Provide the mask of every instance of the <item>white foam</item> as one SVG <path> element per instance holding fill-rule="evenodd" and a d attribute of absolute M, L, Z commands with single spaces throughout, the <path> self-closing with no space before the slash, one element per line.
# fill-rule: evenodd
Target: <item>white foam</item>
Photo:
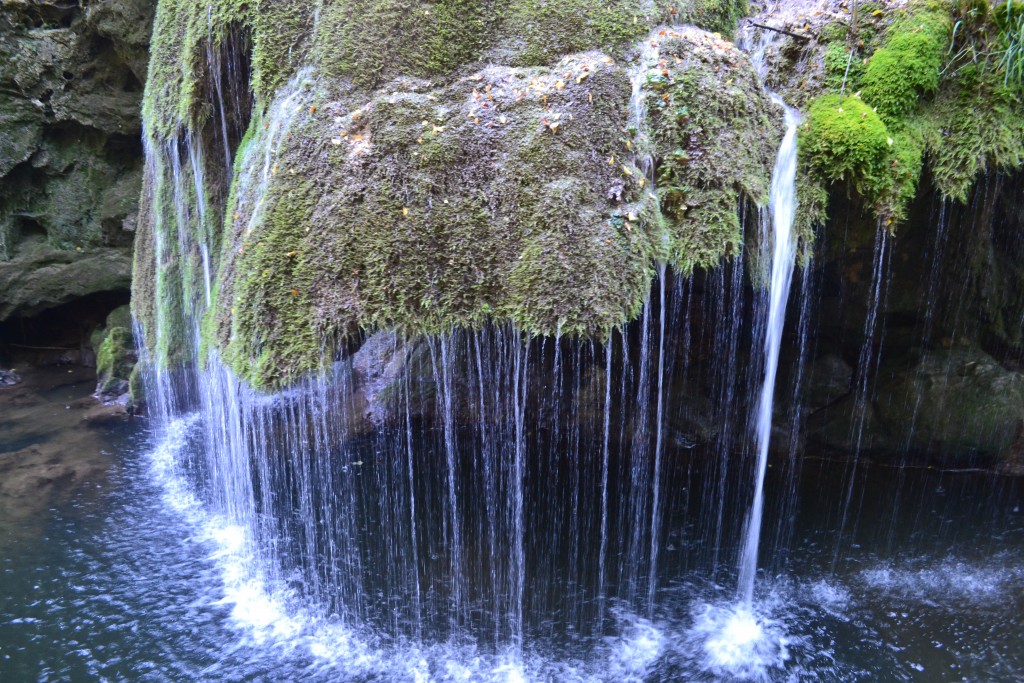
<path fill-rule="evenodd" d="M 706 672 L 728 680 L 753 681 L 767 681 L 775 670 L 780 669 L 790 659 L 789 649 L 790 641 L 780 623 L 758 614 L 743 604 L 717 605 L 705 604 L 695 611 L 694 624 L 687 637 L 692 646 L 701 650 L 702 654 L 700 665 Z"/>
<path fill-rule="evenodd" d="M 662 630 L 649 620 L 630 614 L 618 614 L 621 635 L 609 641 L 610 647 L 607 657 L 607 663 L 598 674 L 608 676 L 607 680 L 626 681 L 642 681 L 661 658 L 664 649 L 665 639 Z"/>
<path fill-rule="evenodd" d="M 945 605 L 958 609 L 966 602 L 981 604 L 1001 599 L 1008 584 L 1019 582 L 1024 576 L 1024 571 L 1019 567 L 1009 567 L 997 562 L 984 566 L 953 558 L 949 558 L 938 563 L 918 568 L 901 568 L 885 565 L 862 571 L 859 578 L 871 589 L 938 606 Z"/>
<path fill-rule="evenodd" d="M 826 581 L 822 579 L 806 585 L 804 589 L 814 603 L 818 608 L 836 618 L 846 618 L 846 614 L 852 603 L 852 598 L 849 589 L 844 586 Z"/>

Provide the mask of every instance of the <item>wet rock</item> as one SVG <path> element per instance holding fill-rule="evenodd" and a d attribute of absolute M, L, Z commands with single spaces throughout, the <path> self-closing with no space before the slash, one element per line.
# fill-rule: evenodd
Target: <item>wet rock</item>
<path fill-rule="evenodd" d="M 352 358 L 353 373 L 358 385 L 356 392 L 356 399 L 366 418 L 371 424 L 380 425 L 394 416 L 396 395 L 401 391 L 401 382 L 411 348 L 393 332 L 383 331 L 369 336 Z"/>
<path fill-rule="evenodd" d="M 808 371 L 803 396 L 808 411 L 816 411 L 826 407 L 844 396 L 850 392 L 853 378 L 853 369 L 841 356 L 834 354 L 826 354 L 813 361 Z"/>
<path fill-rule="evenodd" d="M 0 291 L 5 293 L 0 299 L 0 321 L 15 316 L 28 316 L 81 298 L 93 293 L 126 290 L 131 284 L 131 256 L 123 249 L 97 249 L 79 252 L 54 250 L 46 247 L 41 247 L 14 261 L 0 261 Z"/>
<path fill-rule="evenodd" d="M 994 358 L 977 349 L 953 349 L 928 353 L 918 365 L 896 375 L 879 387 L 875 401 L 878 428 L 905 441 L 910 452 L 949 464 L 967 464 L 977 461 L 996 461 L 1005 456 L 1018 437 L 1024 417 L 1024 375 L 1004 369 Z"/>
<path fill-rule="evenodd" d="M 851 453 L 857 450 L 878 460 L 895 461 L 906 458 L 947 467 L 981 466 L 1012 470 L 1016 460 L 1014 445 L 1019 442 L 1024 418 L 1024 375 L 1007 370 L 991 357 L 978 349 L 949 349 L 929 352 L 919 361 L 892 368 L 884 368 L 873 399 L 859 406 L 853 395 L 849 395 L 809 418 L 809 435 L 812 443 L 834 451 Z"/>
<path fill-rule="evenodd" d="M 135 338 L 133 334 L 130 310 L 128 306 L 122 306 L 111 312 L 107 317 L 104 330 L 94 334 L 94 340 L 99 339 L 96 351 L 97 384 L 95 397 L 104 404 L 118 404 L 123 407 L 134 407 L 141 398 L 136 396 L 131 382 L 138 361 Z"/>
<path fill-rule="evenodd" d="M 112 403 L 104 405 L 95 406 L 88 410 L 83 416 L 83 420 L 92 426 L 102 426 L 126 422 L 131 418 L 124 404 L 120 403 Z M 124 382 L 124 393 L 127 393 L 127 382 Z"/>
<path fill-rule="evenodd" d="M 692 448 L 709 443 L 716 437 L 720 429 L 715 414 L 714 404 L 693 382 L 673 387 L 669 393 L 671 409 L 668 414 L 667 431 L 670 439 L 681 448 Z"/>
<path fill-rule="evenodd" d="M 0 385 L 7 386 L 12 386 L 21 382 L 21 377 L 12 370 L 11 371 L 5 370 L 0 370 Z"/>
<path fill-rule="evenodd" d="M 99 292 L 126 291 L 130 281 L 132 241 L 141 186 L 142 166 L 140 102 L 155 0 L 99 0 L 87 3 L 11 0 L 0 13 L 0 290 L 0 323 L 12 317 L 25 317 Z"/>

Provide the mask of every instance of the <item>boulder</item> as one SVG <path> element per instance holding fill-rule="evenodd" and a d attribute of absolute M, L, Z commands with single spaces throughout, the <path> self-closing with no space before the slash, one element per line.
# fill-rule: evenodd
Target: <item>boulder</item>
<path fill-rule="evenodd" d="M 949 464 L 963 464 L 979 461 L 995 461 L 1006 455 L 1016 440 L 1024 420 L 1024 375 L 1007 370 L 992 357 L 977 349 L 953 349 L 930 352 L 917 364 L 880 385 L 874 403 L 878 428 L 905 442 L 911 453 Z"/>

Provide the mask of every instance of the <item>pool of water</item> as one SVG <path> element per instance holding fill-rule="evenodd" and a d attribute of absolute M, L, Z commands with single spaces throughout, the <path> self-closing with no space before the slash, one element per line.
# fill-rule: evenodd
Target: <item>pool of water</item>
<path fill-rule="evenodd" d="M 592 572 L 593 565 L 573 566 L 561 542 L 549 540 L 556 521 L 534 520 L 527 530 L 550 545 L 558 566 L 545 566 L 543 544 L 528 547 L 523 642 L 471 637 L 476 629 L 447 630 L 436 625 L 449 617 L 431 598 L 430 580 L 420 581 L 422 618 L 410 624 L 408 605 L 390 604 L 406 593 L 368 580 L 359 611 L 312 609 L 301 569 L 270 578 L 247 540 L 250 534 L 211 511 L 179 468 L 200 418 L 184 416 L 158 432 L 121 433 L 106 438 L 112 464 L 104 481 L 80 487 L 35 516 L 31 534 L 17 518 L 0 523 L 0 674 L 4 681 L 65 680 L 182 680 L 465 681 L 479 680 L 706 681 L 1016 681 L 1024 670 L 1024 520 L 1021 482 L 985 474 L 862 466 L 847 520 L 839 520 L 836 503 L 846 484 L 845 463 L 806 458 L 794 506 L 776 507 L 766 518 L 769 539 L 751 609 L 736 606 L 734 570 L 724 561 L 717 569 L 708 558 L 705 511 L 688 491 L 702 479 L 700 455 L 674 458 L 667 472 L 666 526 L 678 530 L 665 543 L 654 607 L 648 611 L 622 591 L 610 591 L 600 613 L 588 591 L 572 589 Z M 368 461 L 351 470 L 367 496 L 388 480 L 386 461 Z M 782 481 L 769 477 L 769 496 L 781 497 Z M 484 614 L 470 623 L 488 623 L 486 606 L 469 603 Z M 368 530 L 387 544 L 386 526 Z M 371 567 L 365 573 L 388 577 L 387 567 Z M 582 547 L 579 556 L 595 555 L 596 547 Z M 735 553 L 738 539 L 720 554 Z"/>

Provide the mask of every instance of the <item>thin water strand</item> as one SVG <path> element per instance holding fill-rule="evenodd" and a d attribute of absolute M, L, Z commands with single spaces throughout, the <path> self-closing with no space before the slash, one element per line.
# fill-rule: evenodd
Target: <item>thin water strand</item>
<path fill-rule="evenodd" d="M 764 482 L 767 466 L 772 418 L 774 393 L 787 304 L 795 260 L 796 247 L 792 230 L 797 202 L 795 183 L 797 156 L 796 132 L 801 116 L 776 97 L 775 101 L 785 108 L 786 133 L 780 148 L 773 175 L 770 203 L 774 242 L 770 288 L 770 299 L 765 344 L 765 374 L 757 409 L 756 436 L 757 459 L 754 497 L 747 523 L 739 570 L 739 594 L 742 601 L 749 606 L 752 602 L 760 539 L 764 502 Z"/>

